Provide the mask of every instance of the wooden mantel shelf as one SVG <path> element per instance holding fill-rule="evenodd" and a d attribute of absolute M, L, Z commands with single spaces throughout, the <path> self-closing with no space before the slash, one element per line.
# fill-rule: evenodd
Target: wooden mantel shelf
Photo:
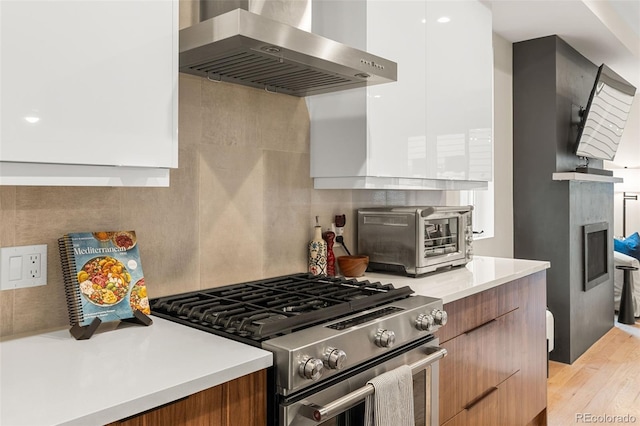
<path fill-rule="evenodd" d="M 552 174 L 552 179 L 558 181 L 579 181 L 592 182 L 615 183 L 619 183 L 623 182 L 623 179 L 619 177 L 592 174 L 572 172 L 560 172 Z"/>

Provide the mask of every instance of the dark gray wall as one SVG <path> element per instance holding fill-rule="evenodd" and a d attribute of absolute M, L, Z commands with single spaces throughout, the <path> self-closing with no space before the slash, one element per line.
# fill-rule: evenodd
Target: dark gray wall
<path fill-rule="evenodd" d="M 573 153 L 573 140 L 576 131 L 572 124 L 572 105 L 585 106 L 598 68 L 555 35 L 513 44 L 514 177 L 514 257 L 551 261 L 551 266 L 547 275 L 547 304 L 555 319 L 555 349 L 550 355 L 553 360 L 571 363 L 613 325 L 613 279 L 587 292 L 583 292 L 582 229 L 583 224 L 606 221 L 613 225 L 613 184 L 601 183 L 583 183 L 551 180 L 553 172 L 573 171 L 581 162 Z M 602 167 L 602 162 L 591 162 L 589 166 Z"/>
<path fill-rule="evenodd" d="M 569 184 L 570 204 L 570 260 L 569 264 L 570 276 L 570 304 L 571 310 L 570 321 L 570 351 L 569 362 L 573 362 L 613 326 L 614 307 L 613 294 L 613 184 L 586 182 L 564 182 Z M 610 276 L 610 280 L 587 291 L 583 291 L 584 277 L 583 225 L 604 222 L 609 222 L 608 261 Z"/>

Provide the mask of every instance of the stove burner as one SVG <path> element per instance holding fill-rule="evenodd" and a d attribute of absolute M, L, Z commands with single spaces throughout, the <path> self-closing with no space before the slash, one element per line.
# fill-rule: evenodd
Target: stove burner
<path fill-rule="evenodd" d="M 154 315 L 234 338 L 240 337 L 248 343 L 257 345 L 265 339 L 285 334 L 329 320 L 336 319 L 363 310 L 408 297 L 413 292 L 409 287 L 395 288 L 390 284 L 385 285 L 337 277 L 325 277 L 302 273 L 251 282 L 151 299 L 151 308 Z"/>
<path fill-rule="evenodd" d="M 254 318 L 253 323 L 259 325 L 265 324 L 270 322 L 274 322 L 279 320 L 286 319 L 287 317 L 283 315 L 272 314 L 272 315 L 267 316 L 262 319 L 255 319 Z"/>
<path fill-rule="evenodd" d="M 327 303 L 324 301 L 316 299 L 310 301 L 301 303 L 302 304 L 285 306 L 281 308 L 283 312 L 287 312 L 298 313 L 307 312 L 316 309 L 320 309 L 327 306 Z"/>

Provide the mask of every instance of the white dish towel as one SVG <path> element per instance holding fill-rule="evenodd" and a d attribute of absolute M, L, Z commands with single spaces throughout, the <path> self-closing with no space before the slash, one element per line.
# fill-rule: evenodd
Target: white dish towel
<path fill-rule="evenodd" d="M 373 385 L 375 389 L 374 394 L 366 397 L 365 402 L 365 426 L 414 426 L 413 387 L 413 380 L 412 371 L 409 366 L 402 366 L 372 379 L 367 383 Z"/>

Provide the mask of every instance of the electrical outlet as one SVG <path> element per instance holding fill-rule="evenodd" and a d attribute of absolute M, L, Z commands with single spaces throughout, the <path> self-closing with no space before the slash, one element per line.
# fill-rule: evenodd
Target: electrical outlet
<path fill-rule="evenodd" d="M 41 257 L 40 253 L 32 253 L 27 256 L 28 267 L 29 269 L 28 273 L 28 277 L 33 278 L 41 278 Z"/>
<path fill-rule="evenodd" d="M 35 245 L 29 246 L 6 247 L 0 248 L 0 290 L 47 285 L 47 245 Z"/>

